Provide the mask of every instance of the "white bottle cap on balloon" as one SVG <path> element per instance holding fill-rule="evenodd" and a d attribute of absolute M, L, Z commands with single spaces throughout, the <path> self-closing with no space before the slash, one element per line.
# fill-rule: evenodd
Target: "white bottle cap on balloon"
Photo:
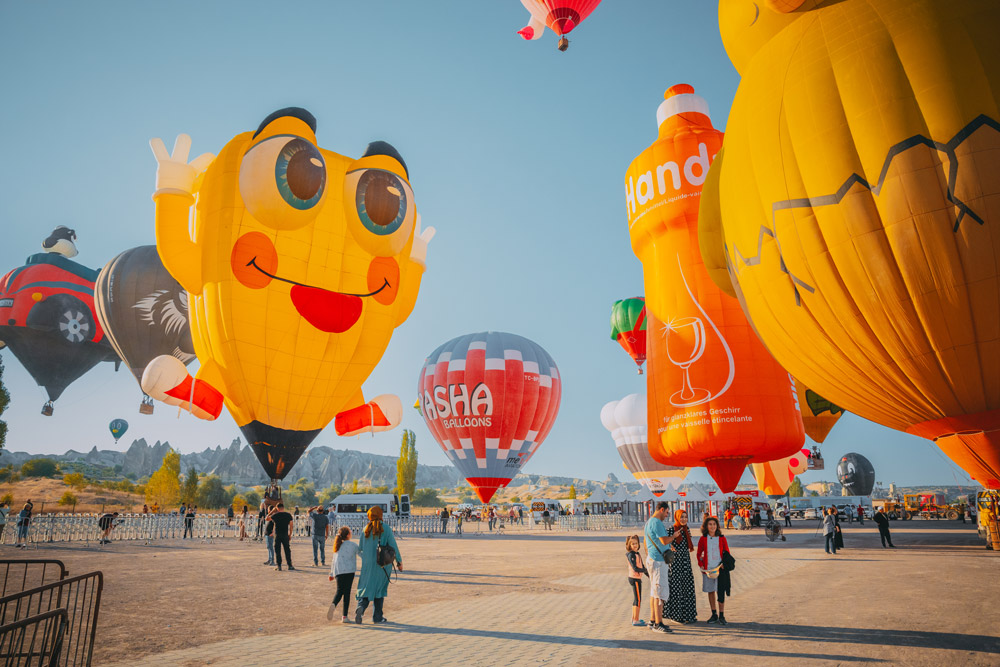
<path fill-rule="evenodd" d="M 656 114 L 658 127 L 670 117 L 684 113 L 698 113 L 709 117 L 709 109 L 705 99 L 694 93 L 694 87 L 688 84 L 677 84 L 667 89 L 664 94 L 664 101 L 659 106 Z"/>

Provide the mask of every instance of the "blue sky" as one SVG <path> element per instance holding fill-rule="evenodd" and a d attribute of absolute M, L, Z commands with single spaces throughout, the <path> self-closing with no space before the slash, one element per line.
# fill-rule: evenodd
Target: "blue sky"
<path fill-rule="evenodd" d="M 19 266 L 56 224 L 76 228 L 81 263 L 97 268 L 125 248 L 153 242 L 151 195 L 156 165 L 148 146 L 149 137 L 193 136 L 192 155 L 216 150 L 278 108 L 301 105 L 316 114 L 320 146 L 355 157 L 375 138 L 390 141 L 406 159 L 423 223 L 437 228 L 419 301 L 365 386 L 368 394 L 397 393 L 410 405 L 423 358 L 440 344 L 462 333 L 498 328 L 524 335 L 544 346 L 559 365 L 564 383 L 563 403 L 555 427 L 524 472 L 597 478 L 626 474 L 598 415 L 604 403 L 645 387 L 625 353 L 609 338 L 610 303 L 642 292 L 642 268 L 630 249 L 623 205 L 623 176 L 630 161 L 656 138 L 655 111 L 665 87 L 687 81 L 708 101 L 715 125 L 722 129 L 739 80 L 719 40 L 715 3 L 654 0 L 606 1 L 572 36 L 569 52 L 557 53 L 553 37 L 525 43 L 515 33 L 528 19 L 517 0 L 264 3 L 220 1 L 210 2 L 0 3 L 0 133 L 7 158 L 0 163 L 1 271 Z M 32 452 L 115 447 L 106 424 L 122 416 L 132 425 L 120 448 L 137 438 L 166 439 L 183 452 L 227 444 L 240 433 L 227 413 L 214 423 L 201 422 L 160 404 L 152 417 L 137 414 L 140 392 L 131 375 L 104 364 L 68 387 L 51 419 L 38 414 L 45 395 L 7 351 L 5 381 L 12 394 L 7 448 Z M 852 450 L 871 458 L 880 481 L 904 484 L 970 483 L 932 444 L 848 415 L 822 447 L 829 462 Z M 314 444 L 397 454 L 399 433 L 344 440 L 327 429 Z M 417 413 L 407 407 L 403 426 L 415 430 L 422 463 L 448 464 Z M 829 471 L 803 475 L 808 482 L 836 477 Z M 709 481 L 702 470 L 691 479 Z"/>

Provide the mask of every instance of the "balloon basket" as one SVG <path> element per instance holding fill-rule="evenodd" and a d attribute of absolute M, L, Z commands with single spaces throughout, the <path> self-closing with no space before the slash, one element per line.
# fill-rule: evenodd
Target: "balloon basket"
<path fill-rule="evenodd" d="M 41 414 L 45 416 L 52 416 L 54 411 L 53 403 L 50 401 L 44 404 L 41 410 Z"/>
<path fill-rule="evenodd" d="M 569 40 L 565 37 L 561 37 L 558 42 L 557 49 L 561 52 L 565 52 L 568 48 L 569 44 Z"/>
<path fill-rule="evenodd" d="M 154 405 L 151 403 L 149 403 L 144 400 L 140 405 L 139 410 L 139 414 L 150 415 L 154 414 Z"/>

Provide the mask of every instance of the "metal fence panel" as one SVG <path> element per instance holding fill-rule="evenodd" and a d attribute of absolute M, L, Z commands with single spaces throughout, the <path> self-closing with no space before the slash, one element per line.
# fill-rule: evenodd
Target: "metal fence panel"
<path fill-rule="evenodd" d="M 67 609 L 58 608 L 37 615 L 31 616 L 16 622 L 0 626 L 0 663 L 5 667 L 56 667 L 59 663 L 67 621 Z"/>
<path fill-rule="evenodd" d="M 2 586 L 0 586 L 0 597 L 64 579 L 68 573 L 62 561 L 49 559 L 11 559 L 9 560 L 0 560 L 0 576 L 2 576 Z"/>

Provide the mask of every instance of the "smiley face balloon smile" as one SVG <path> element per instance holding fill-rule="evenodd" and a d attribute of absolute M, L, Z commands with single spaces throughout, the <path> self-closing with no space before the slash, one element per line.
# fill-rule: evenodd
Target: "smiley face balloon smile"
<path fill-rule="evenodd" d="M 255 132 L 236 135 L 216 157 L 206 155 L 187 163 L 190 139 L 181 134 L 171 156 L 159 139 L 150 142 L 158 161 L 156 201 L 157 249 L 166 268 L 191 295 L 191 329 L 200 368 L 195 379 L 165 357 L 153 360 L 143 374 L 143 387 L 152 397 L 188 409 L 201 418 L 215 419 L 225 403 L 272 479 L 282 479 L 316 435 L 334 418 L 338 435 L 387 430 L 398 424 L 402 413 L 398 397 L 384 395 L 366 402 L 360 387 L 381 358 L 395 328 L 405 321 L 416 302 L 432 228 L 421 232 L 406 164 L 395 148 L 384 142 L 373 142 L 357 160 L 318 147 L 315 117 L 303 109 L 288 107 L 266 117 Z M 192 203 L 195 208 L 193 237 L 188 228 Z"/>

